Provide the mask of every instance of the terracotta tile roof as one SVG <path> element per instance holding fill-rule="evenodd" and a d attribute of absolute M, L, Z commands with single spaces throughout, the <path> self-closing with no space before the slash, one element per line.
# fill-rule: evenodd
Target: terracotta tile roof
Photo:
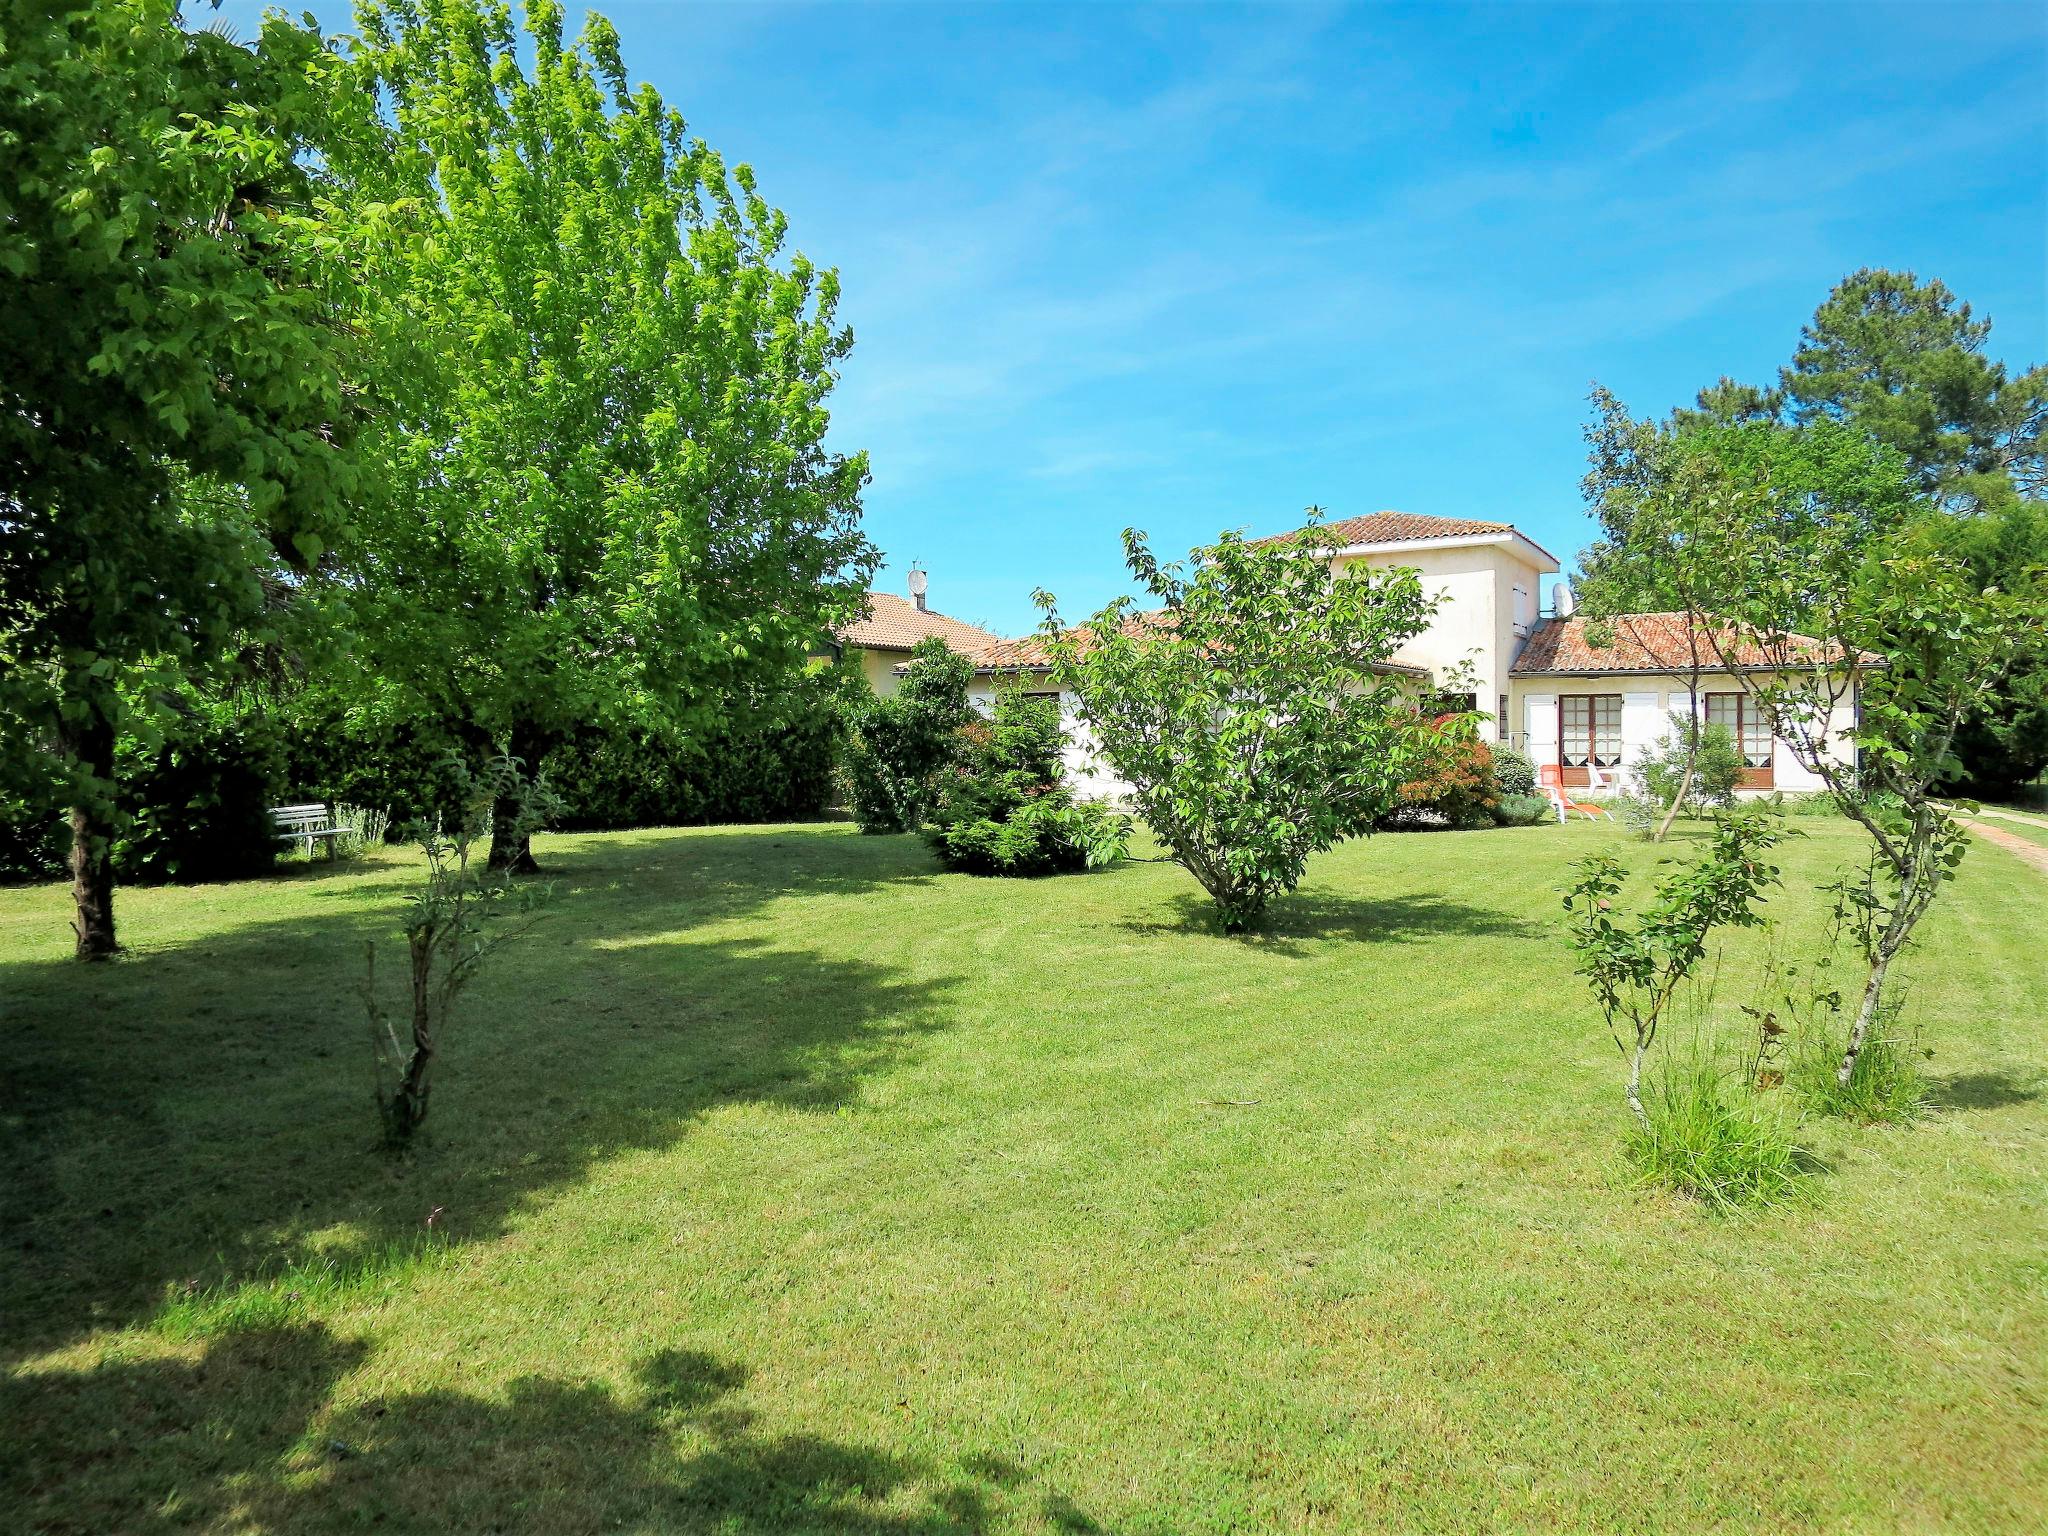
<path fill-rule="evenodd" d="M 1442 538 L 1505 534 L 1515 532 L 1510 524 L 1501 522 L 1431 516 L 1397 511 L 1381 511 L 1323 524 L 1324 532 L 1341 547 L 1365 544 L 1395 543 Z M 1271 544 L 1294 536 L 1294 531 L 1251 541 L 1258 544 Z"/>
<path fill-rule="evenodd" d="M 835 631 L 835 637 L 841 644 L 869 649 L 908 650 L 925 637 L 936 635 L 957 651 L 970 654 L 1000 640 L 995 634 L 971 624 L 931 611 L 918 609 L 913 602 L 892 594 L 871 592 L 867 595 L 868 613 Z"/>
<path fill-rule="evenodd" d="M 1043 670 L 1051 665 L 1044 637 L 1035 633 L 1018 639 L 998 641 L 969 654 L 978 674 L 1015 670 Z M 1169 617 L 1164 609 L 1129 615 L 1122 626 L 1124 634 L 1136 635 L 1165 623 Z M 1076 626 L 1069 634 L 1082 633 L 1088 626 Z"/>
<path fill-rule="evenodd" d="M 1016 671 L 1047 670 L 1051 664 L 1043 636 L 1035 634 L 1020 639 L 1000 641 L 970 655 L 977 675 Z M 1123 633 L 1134 636 L 1171 622 L 1167 610 L 1154 610 L 1130 615 L 1123 623 Z M 1387 663 L 1373 669 L 1384 674 L 1426 677 L 1429 669 L 1395 663 Z M 1084 633 L 1089 626 L 1076 626 L 1069 634 Z"/>
<path fill-rule="evenodd" d="M 1612 616 L 1604 620 L 1581 615 L 1562 619 L 1546 619 L 1534 627 L 1511 669 L 1511 675 L 1610 673 L 1670 673 L 1690 670 L 1692 651 L 1684 612 L 1650 612 Z M 1791 655 L 1776 659 L 1751 641 L 1737 641 L 1730 626 L 1720 625 L 1700 629 L 1700 655 L 1708 671 L 1724 670 L 1720 659 L 1726 651 L 1739 669 L 1768 669 L 1788 660 L 1792 665 L 1812 665 L 1824 659 L 1820 641 L 1796 635 Z M 1595 646 L 1587 631 L 1603 625 L 1612 631 L 1611 644 Z M 1882 658 L 1863 652 L 1862 665 L 1883 665 Z"/>

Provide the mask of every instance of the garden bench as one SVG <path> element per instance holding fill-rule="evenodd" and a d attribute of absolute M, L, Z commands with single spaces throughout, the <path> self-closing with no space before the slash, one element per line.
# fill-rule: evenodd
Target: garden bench
<path fill-rule="evenodd" d="M 336 824 L 328 806 L 315 803 L 274 807 L 269 812 L 277 838 L 282 841 L 302 843 L 308 858 L 312 856 L 314 842 L 324 840 L 329 860 L 336 858 L 336 840 L 343 829 Z"/>

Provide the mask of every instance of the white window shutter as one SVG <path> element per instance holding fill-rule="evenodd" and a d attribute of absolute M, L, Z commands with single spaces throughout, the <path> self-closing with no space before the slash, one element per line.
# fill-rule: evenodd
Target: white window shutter
<path fill-rule="evenodd" d="M 1623 694 L 1622 725 L 1622 762 L 1625 767 L 1636 765 L 1649 755 L 1656 742 L 1665 734 L 1667 723 L 1661 705 L 1661 695 L 1653 691 Z"/>
<path fill-rule="evenodd" d="M 1538 765 L 1557 762 L 1558 736 L 1558 696 L 1545 694 L 1531 694 L 1524 697 L 1524 731 L 1531 760 Z"/>

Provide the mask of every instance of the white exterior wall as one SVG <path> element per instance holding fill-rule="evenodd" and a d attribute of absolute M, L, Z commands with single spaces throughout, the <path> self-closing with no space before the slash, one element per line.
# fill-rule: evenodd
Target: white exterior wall
<path fill-rule="evenodd" d="M 1394 654 L 1393 661 L 1427 668 L 1441 685 L 1452 670 L 1469 661 L 1478 707 L 1491 717 L 1498 714 L 1500 696 L 1511 693 L 1510 669 L 1540 612 L 1544 577 L 1556 569 L 1554 562 L 1539 560 L 1523 540 L 1505 540 L 1433 547 L 1374 549 L 1337 559 L 1338 567 L 1415 568 L 1425 592 L 1440 599 L 1428 627 Z M 1495 720 L 1487 736 L 1501 736 L 1501 722 Z M 1507 729 L 1518 729 L 1511 704 Z"/>
<path fill-rule="evenodd" d="M 1560 696 L 1566 694 L 1620 694 L 1622 698 L 1622 773 L 1624 778 L 1669 730 L 1670 713 L 1702 712 L 1704 694 L 1742 692 L 1741 682 L 1728 674 L 1704 674 L 1698 702 L 1691 697 L 1684 683 L 1669 677 L 1589 674 L 1554 674 L 1514 681 L 1511 687 L 1512 715 L 1516 723 L 1516 743 L 1539 765 L 1558 762 Z M 1783 739 L 1774 745 L 1772 790 L 1744 793 L 1806 793 L 1824 788 L 1821 778 L 1800 766 Z M 1828 730 L 1834 758 L 1847 765 L 1853 752 L 1844 738 L 1855 724 L 1855 701 L 1845 698 L 1832 712 Z"/>

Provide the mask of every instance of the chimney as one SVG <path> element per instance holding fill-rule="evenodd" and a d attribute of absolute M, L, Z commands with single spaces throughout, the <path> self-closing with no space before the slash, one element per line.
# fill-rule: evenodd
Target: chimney
<path fill-rule="evenodd" d="M 926 596 L 928 585 L 927 573 L 914 561 L 908 571 L 908 589 L 919 612 L 927 611 Z"/>

